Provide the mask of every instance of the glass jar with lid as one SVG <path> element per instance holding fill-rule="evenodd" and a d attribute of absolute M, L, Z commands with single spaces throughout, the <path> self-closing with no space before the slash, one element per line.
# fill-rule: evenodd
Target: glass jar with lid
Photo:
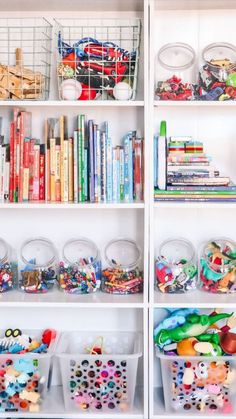
<path fill-rule="evenodd" d="M 16 258 L 13 251 L 11 247 L 6 241 L 1 238 L 0 239 L 0 293 L 1 293 L 12 290 L 15 284 L 15 282 L 17 274 L 17 265 Z"/>
<path fill-rule="evenodd" d="M 171 43 L 165 45 L 158 51 L 156 67 L 156 88 L 155 95 L 158 100 L 190 100 L 194 99 L 194 90 L 196 81 L 195 64 L 196 59 L 194 50 L 190 45 L 179 42 Z"/>
<path fill-rule="evenodd" d="M 141 262 L 141 251 L 134 240 L 123 238 L 119 238 L 109 242 L 105 249 L 105 260 L 107 267 L 102 272 L 102 278 L 101 287 L 102 291 L 112 294 L 133 294 L 142 292 L 143 288 L 143 273 L 140 268 Z"/>
<path fill-rule="evenodd" d="M 216 238 L 205 243 L 202 248 L 200 260 L 200 280 L 202 288 L 208 292 L 219 293 L 231 293 L 236 292 L 236 243 L 230 239 L 226 238 Z"/>
<path fill-rule="evenodd" d="M 88 239 L 84 238 L 77 238 L 66 242 L 63 248 L 63 254 L 59 269 L 59 286 L 61 290 L 71 294 L 86 294 L 94 292 L 100 287 L 101 277 L 101 264 L 99 251 L 95 243 Z"/>
<path fill-rule="evenodd" d="M 58 260 L 57 251 L 53 243 L 46 238 L 40 237 L 32 238 L 27 240 L 22 244 L 20 252 L 20 257 L 19 288 L 28 293 L 45 293 L 52 289 L 57 278 L 58 268 Z"/>
<path fill-rule="evenodd" d="M 197 285 L 197 267 L 196 254 L 193 245 L 188 240 L 181 238 L 169 239 L 162 243 L 159 249 L 159 254 L 155 263 L 156 281 L 157 288 L 164 293 L 184 293 L 188 291 L 196 289 Z"/>
<path fill-rule="evenodd" d="M 202 65 L 199 71 L 199 78 L 197 92 L 199 100 L 227 100 L 236 98 L 236 47 L 229 43 L 213 43 L 206 46 L 202 52 Z"/>

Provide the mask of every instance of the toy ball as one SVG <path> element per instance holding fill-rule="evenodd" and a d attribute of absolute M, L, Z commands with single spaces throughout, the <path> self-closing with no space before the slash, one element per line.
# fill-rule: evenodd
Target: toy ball
<path fill-rule="evenodd" d="M 62 99 L 67 100 L 76 100 L 80 98 L 82 91 L 82 87 L 81 83 L 73 79 L 67 79 L 62 82 L 61 85 L 60 90 L 61 88 L 61 95 Z"/>
<path fill-rule="evenodd" d="M 131 97 L 132 93 L 132 89 L 128 83 L 124 82 L 120 82 L 116 84 L 113 90 L 113 94 L 115 98 L 115 99 L 120 100 L 129 100 Z"/>
<path fill-rule="evenodd" d="M 53 339 L 54 340 L 56 337 L 56 331 L 52 329 L 46 329 L 43 333 L 42 337 L 42 341 L 43 343 L 48 345 L 49 346 Z"/>
<path fill-rule="evenodd" d="M 62 64 L 67 65 L 74 69 L 75 70 L 77 66 L 78 57 L 77 57 L 75 52 L 71 52 L 71 53 L 65 56 L 62 60 Z"/>
<path fill-rule="evenodd" d="M 96 89 L 92 88 L 91 88 L 87 85 L 83 83 L 81 83 L 82 88 L 82 92 L 79 98 L 79 100 L 94 100 L 97 94 L 97 93 Z"/>

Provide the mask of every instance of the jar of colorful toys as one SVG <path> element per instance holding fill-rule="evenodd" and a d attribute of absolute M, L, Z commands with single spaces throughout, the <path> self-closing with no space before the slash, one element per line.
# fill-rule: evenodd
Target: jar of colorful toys
<path fill-rule="evenodd" d="M 236 291 L 236 243 L 230 239 L 224 238 L 219 238 L 205 243 L 202 249 L 200 261 L 200 279 L 202 287 L 204 290 L 215 293 L 231 293 Z"/>
<path fill-rule="evenodd" d="M 102 291 L 112 294 L 133 294 L 142 292 L 143 288 L 143 273 L 140 268 L 141 260 L 141 251 L 135 242 L 129 239 L 119 238 L 108 243 L 105 249 L 105 259 L 108 267 L 102 271 L 102 280 L 101 287 Z"/>
<path fill-rule="evenodd" d="M 0 293 L 12 290 L 13 288 L 16 277 L 16 273 L 17 267 L 16 261 L 14 257 L 13 252 L 10 246 L 2 239 L 0 239 Z"/>
<path fill-rule="evenodd" d="M 188 240 L 180 238 L 181 239 L 169 239 L 162 243 L 159 250 L 159 255 L 155 264 L 156 280 L 156 284 L 159 290 L 164 293 L 184 293 L 188 291 L 196 289 L 197 285 L 197 266 L 195 250 L 192 244 Z"/>
<path fill-rule="evenodd" d="M 64 246 L 63 251 L 63 257 L 59 269 L 59 286 L 61 290 L 71 294 L 86 294 L 94 292 L 100 287 L 101 277 L 101 264 L 99 251 L 96 245 L 92 241 L 85 238 L 79 238 L 68 241 Z"/>
<path fill-rule="evenodd" d="M 156 66 L 157 70 L 156 79 L 157 77 L 157 83 L 155 95 L 158 100 L 189 100 L 194 99 L 195 67 L 195 52 L 190 45 L 178 42 L 176 43 L 170 43 L 163 46 L 159 51 L 157 57 L 157 62 Z"/>
<path fill-rule="evenodd" d="M 199 85 L 197 91 L 198 98 L 201 100 L 218 100 L 222 101 L 236 98 L 236 48 L 234 45 L 227 43 L 213 43 L 208 45 L 203 49 L 202 56 L 203 64 L 199 72 Z"/>
<path fill-rule="evenodd" d="M 19 288 L 28 293 L 45 293 L 52 289 L 56 280 L 57 280 L 58 262 L 57 252 L 53 243 L 48 239 L 39 237 L 41 238 L 35 238 L 29 239 L 22 244 L 20 255 Z"/>

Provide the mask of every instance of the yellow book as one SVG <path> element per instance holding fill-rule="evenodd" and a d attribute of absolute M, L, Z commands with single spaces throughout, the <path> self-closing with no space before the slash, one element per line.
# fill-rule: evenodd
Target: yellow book
<path fill-rule="evenodd" d="M 63 202 L 68 202 L 69 200 L 69 142 L 68 140 L 64 140 L 64 150 L 63 154 L 64 160 L 63 164 L 64 168 L 64 191 Z"/>
<path fill-rule="evenodd" d="M 23 200 L 24 202 L 28 202 L 29 198 L 29 168 L 24 168 L 23 171 Z"/>
<path fill-rule="evenodd" d="M 55 138 L 51 138 L 50 141 L 50 187 L 51 197 L 51 201 L 55 202 L 56 200 L 56 185 L 55 181 L 56 163 L 56 142 Z"/>
<path fill-rule="evenodd" d="M 60 145 L 56 144 L 58 143 L 56 141 L 55 152 L 55 181 L 56 197 L 56 201 L 60 202 L 61 200 L 61 172 L 61 158 Z"/>
<path fill-rule="evenodd" d="M 61 186 L 61 201 L 64 202 L 64 149 L 65 125 L 65 118 L 64 116 L 60 116 L 60 138 L 61 162 L 60 172 Z"/>
<path fill-rule="evenodd" d="M 68 178 L 69 186 L 69 201 L 73 201 L 74 199 L 74 188 L 73 175 L 74 170 L 73 153 L 73 138 L 69 138 L 69 146 L 68 155 L 69 173 L 69 180 Z"/>

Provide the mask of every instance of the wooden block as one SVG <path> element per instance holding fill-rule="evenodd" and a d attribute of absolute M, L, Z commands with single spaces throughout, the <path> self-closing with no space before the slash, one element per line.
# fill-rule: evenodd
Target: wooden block
<path fill-rule="evenodd" d="M 31 81 L 41 80 L 42 76 L 42 74 L 38 72 L 34 72 L 31 70 L 27 68 L 19 66 L 15 65 L 17 66 L 8 66 L 8 72 L 14 75 Z"/>
<path fill-rule="evenodd" d="M 34 413 L 38 413 L 40 409 L 40 408 L 39 404 L 30 404 L 29 407 L 29 412 Z"/>
<path fill-rule="evenodd" d="M 32 391 L 31 393 L 31 391 L 23 390 L 19 395 L 20 399 L 28 400 L 29 401 L 35 404 L 40 400 L 40 394 L 36 392 Z"/>
<path fill-rule="evenodd" d="M 9 92 L 5 89 L 1 87 L 0 88 L 0 100 L 3 99 L 8 99 L 9 97 Z"/>
<path fill-rule="evenodd" d="M 24 99 L 39 99 L 41 97 L 42 93 L 41 91 L 40 93 L 32 94 L 34 93 L 26 94 L 24 95 Z"/>
<path fill-rule="evenodd" d="M 9 92 L 12 93 L 20 99 L 24 98 L 23 97 L 23 93 L 21 87 L 21 81 L 19 78 L 9 74 L 10 75 L 3 76 L 1 80 L 0 81 L 0 87 L 4 88 L 5 89 Z"/>

